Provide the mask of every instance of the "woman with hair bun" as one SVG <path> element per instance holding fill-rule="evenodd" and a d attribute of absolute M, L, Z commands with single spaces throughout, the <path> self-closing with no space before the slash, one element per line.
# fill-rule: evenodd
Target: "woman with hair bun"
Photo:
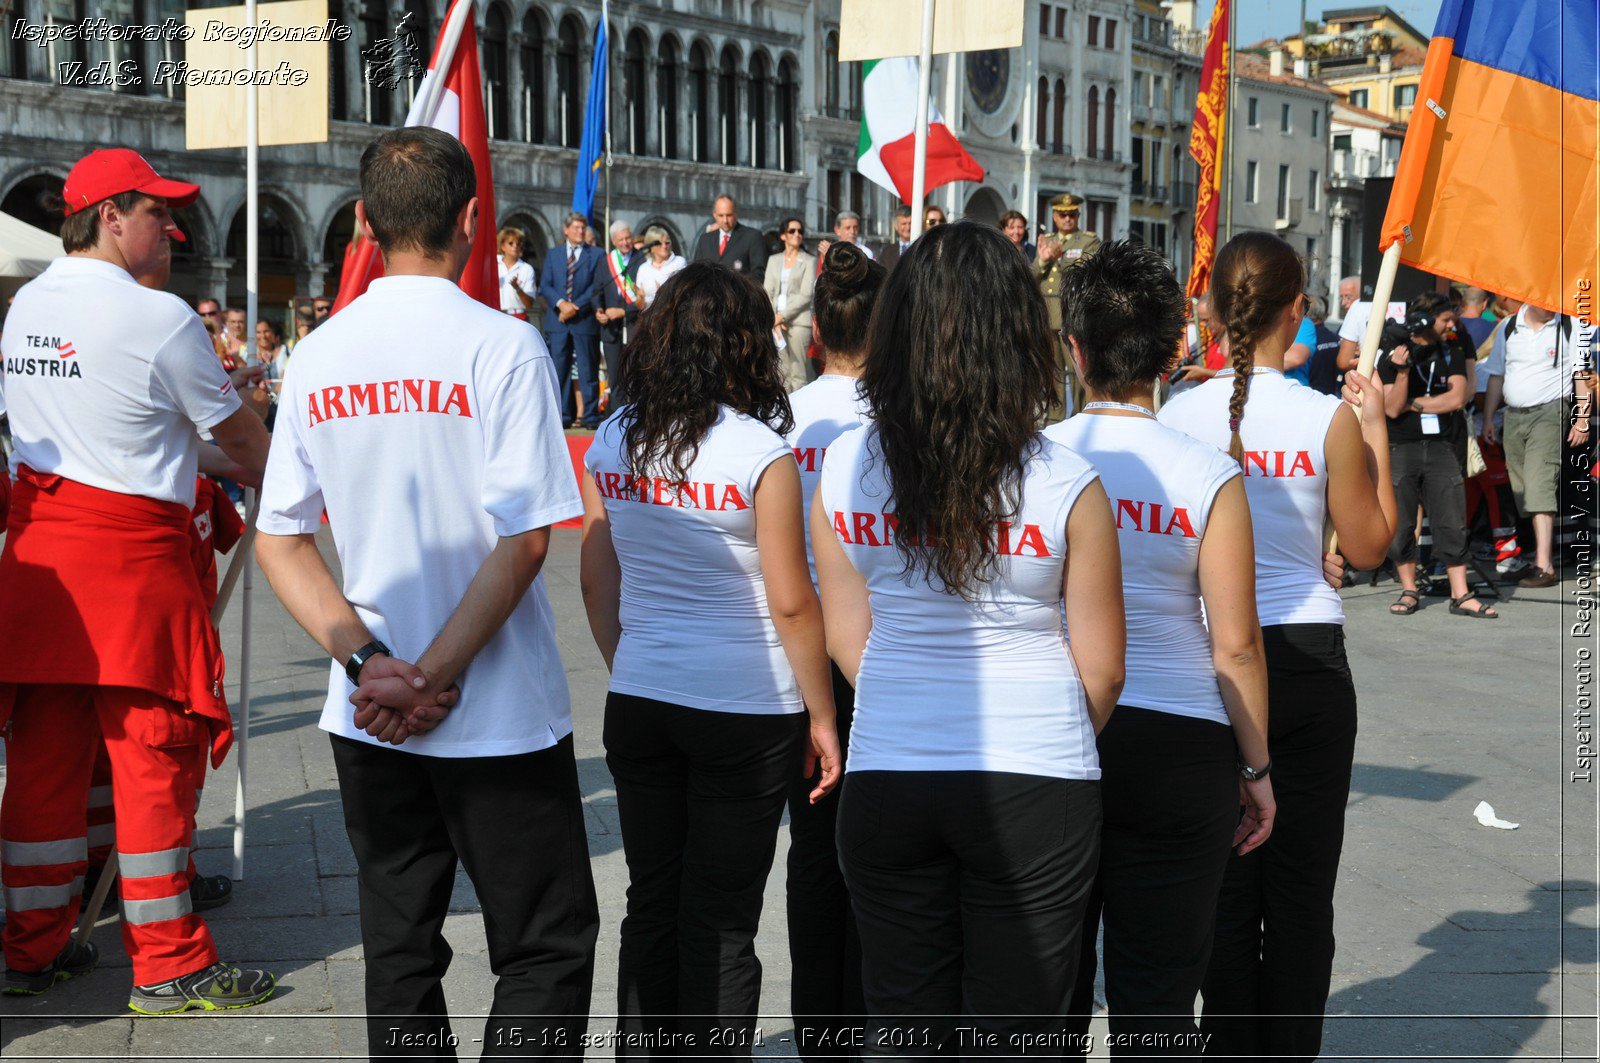
<path fill-rule="evenodd" d="M 621 384 L 630 401 L 602 424 L 587 454 L 581 584 L 591 630 L 611 674 L 604 726 L 607 765 L 614 776 L 629 884 L 619 955 L 618 1010 L 624 1031 L 708 1047 L 715 1030 L 734 1055 L 750 1056 L 762 980 L 754 942 L 784 805 L 793 780 L 820 762 L 820 778 L 807 797 L 819 800 L 839 782 L 839 758 L 820 607 L 807 570 L 798 469 L 783 434 L 793 426 L 771 334 L 771 306 L 755 283 L 715 263 L 693 263 L 662 285 L 629 350 Z"/>
<path fill-rule="evenodd" d="M 1212 301 L 1233 366 L 1164 406 L 1159 421 L 1226 451 L 1241 468 L 1254 527 L 1257 605 L 1267 663 L 1271 763 L 1241 765 L 1259 777 L 1270 771 L 1279 813 L 1270 845 L 1230 859 L 1218 904 L 1215 939 L 1202 990 L 1208 1055 L 1313 1058 L 1318 1054 L 1334 951 L 1333 904 L 1356 737 L 1356 697 L 1344 646 L 1342 601 L 1322 576 L 1323 524 L 1331 520 L 1341 553 L 1358 569 L 1381 565 L 1396 525 L 1382 393 L 1370 378 L 1347 372 L 1343 397 L 1352 405 L 1284 379 L 1283 360 L 1303 318 L 1305 274 L 1296 252 L 1278 236 L 1251 231 L 1235 237 L 1219 252 L 1213 274 Z"/>
<path fill-rule="evenodd" d="M 1059 1036 L 1078 962 L 1078 939 L 1098 851 L 1100 802 L 1094 735 L 1110 714 L 1123 683 L 1123 626 L 1120 561 L 1110 507 L 1091 465 L 1035 430 L 1054 395 L 1055 357 L 1045 306 L 1029 264 L 994 227 L 966 222 L 932 228 L 909 248 L 887 280 L 869 329 L 863 383 L 873 421 L 833 440 L 813 504 L 811 533 L 825 609 L 830 654 L 856 689 L 855 715 L 836 838 L 860 937 L 869 1053 L 922 1055 L 959 1050 L 957 1025 L 995 1036 Z"/>
<path fill-rule="evenodd" d="M 1240 766 L 1267 766 L 1267 677 L 1256 610 L 1252 524 L 1240 468 L 1218 449 L 1159 423 L 1153 410 L 1156 385 L 1175 359 L 1184 326 L 1184 296 L 1170 265 L 1158 251 L 1127 241 L 1113 241 L 1069 274 L 1063 289 L 1063 330 L 1088 400 L 1080 414 L 1044 432 L 1094 464 L 1112 502 L 1124 566 L 1127 680 L 1116 710 L 1098 737 L 1105 811 L 1098 876 L 1082 928 L 1082 958 L 1072 1010 L 1076 1032 L 1086 1033 L 1093 1002 L 1096 933 L 1103 919 L 1105 983 L 1111 1030 L 1164 1055 L 1196 1042 L 1193 1011 L 1209 957 L 1217 898 L 1232 845 L 1247 854 L 1269 839 L 1275 808 L 1270 777 L 1240 778 Z"/>
<path fill-rule="evenodd" d="M 837 792 L 812 803 L 809 799 L 811 781 L 797 777 L 789 793 L 791 841 L 788 857 L 786 888 L 791 970 L 791 1003 L 798 1049 L 806 1060 L 828 1057 L 825 1046 L 839 1046 L 841 1037 L 863 1015 L 860 944 L 839 863 L 835 834 L 838 805 Z M 813 329 L 823 353 L 823 372 L 811 383 L 789 395 L 795 422 L 787 437 L 798 463 L 804 503 L 809 510 L 822 470 L 827 448 L 840 434 L 868 421 L 867 404 L 859 389 L 868 325 L 888 271 L 851 244 L 835 243 L 826 253 L 813 295 Z M 840 746 L 847 748 L 854 707 L 854 690 L 836 664 L 830 667 Z M 808 527 L 808 561 L 812 550 Z"/>

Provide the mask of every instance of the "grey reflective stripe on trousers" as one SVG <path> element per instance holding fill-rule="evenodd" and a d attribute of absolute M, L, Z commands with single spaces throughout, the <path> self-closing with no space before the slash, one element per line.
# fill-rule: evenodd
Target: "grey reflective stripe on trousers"
<path fill-rule="evenodd" d="M 192 900 L 186 883 L 181 893 L 173 896 L 151 899 L 135 900 L 122 896 L 122 920 L 130 925 L 141 925 L 179 918 L 192 913 Z"/>
<path fill-rule="evenodd" d="M 17 912 L 66 908 L 74 897 L 81 895 L 84 879 L 80 874 L 67 884 L 12 887 L 4 886 L 5 907 L 10 912 Z"/>
<path fill-rule="evenodd" d="M 8 840 L 0 841 L 0 862 L 12 867 L 35 866 L 50 866 L 85 861 L 87 857 L 87 837 L 77 837 L 50 841 L 25 842 Z"/>
<path fill-rule="evenodd" d="M 174 875 L 186 872 L 188 866 L 189 848 L 185 846 L 166 850 L 143 853 L 127 853 L 118 851 L 119 872 L 124 879 L 132 879 Z"/>

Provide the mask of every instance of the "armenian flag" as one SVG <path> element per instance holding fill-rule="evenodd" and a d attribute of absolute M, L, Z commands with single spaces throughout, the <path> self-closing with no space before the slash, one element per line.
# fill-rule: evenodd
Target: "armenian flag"
<path fill-rule="evenodd" d="M 1444 0 L 1428 53 L 1382 230 L 1381 247 L 1401 241 L 1400 260 L 1420 269 L 1593 321 L 1595 286 L 1600 282 L 1600 150 L 1600 5 L 1591 0 Z"/>

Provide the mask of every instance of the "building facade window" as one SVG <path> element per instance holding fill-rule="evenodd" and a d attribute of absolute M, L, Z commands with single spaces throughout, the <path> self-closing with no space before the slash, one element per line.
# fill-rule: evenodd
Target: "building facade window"
<path fill-rule="evenodd" d="M 737 51 L 730 45 L 725 47 L 720 58 L 718 76 L 720 161 L 724 165 L 738 165 L 742 162 L 739 141 L 739 118 L 742 111 L 740 96 L 740 64 Z"/>
<path fill-rule="evenodd" d="M 1349 92 L 1348 98 L 1351 106 L 1363 109 L 1369 108 L 1369 90 L 1365 88 L 1353 89 Z"/>
<path fill-rule="evenodd" d="M 1247 126 L 1253 128 L 1259 128 L 1259 98 L 1252 96 L 1247 98 Z"/>
<path fill-rule="evenodd" d="M 1418 86 L 1414 84 L 1396 85 L 1393 89 L 1393 102 L 1396 110 L 1413 107 L 1416 99 Z"/>
<path fill-rule="evenodd" d="M 691 47 L 689 80 L 691 133 L 690 140 L 690 153 L 693 162 L 709 162 L 711 158 L 711 135 L 710 126 L 712 117 L 710 99 L 711 64 L 709 48 L 704 42 L 697 42 Z"/>
<path fill-rule="evenodd" d="M 748 83 L 747 130 L 749 163 L 757 169 L 766 169 L 769 165 L 768 141 L 769 123 L 769 93 L 772 81 L 770 62 L 764 53 L 757 51 L 751 58 Z"/>
<path fill-rule="evenodd" d="M 1115 147 L 1116 97 L 1116 88 L 1107 88 L 1105 100 L 1105 127 L 1104 134 L 1103 157 L 1108 160 L 1114 159 L 1116 155 Z"/>
<path fill-rule="evenodd" d="M 840 117 L 840 81 L 839 40 L 837 31 L 830 30 L 825 36 L 823 81 L 824 87 L 823 109 L 825 114 L 831 117 Z"/>
<path fill-rule="evenodd" d="M 1311 111 L 1310 133 L 1313 140 L 1320 139 L 1320 126 L 1322 114 L 1319 108 L 1313 107 Z"/>
<path fill-rule="evenodd" d="M 1282 103 L 1280 110 L 1280 132 L 1287 134 L 1292 131 L 1292 122 L 1291 118 L 1292 108 L 1291 104 L 1287 103 Z"/>
<path fill-rule="evenodd" d="M 1057 7 L 1055 15 L 1055 36 L 1059 39 L 1065 40 L 1068 36 L 1068 29 L 1070 10 L 1065 7 Z"/>
<path fill-rule="evenodd" d="M 48 68 L 47 79 L 60 85 L 63 78 L 63 64 L 78 63 L 86 66 L 88 61 L 87 43 L 81 35 L 76 35 L 74 40 L 57 40 L 52 36 L 44 46 Z M 44 0 L 41 6 L 41 20 L 47 29 L 64 26 L 74 26 L 80 24 L 86 16 L 84 0 Z"/>
<path fill-rule="evenodd" d="M 1318 170 L 1314 169 L 1309 171 L 1306 201 L 1307 209 L 1314 211 L 1319 210 L 1320 182 L 1320 174 Z"/>
<path fill-rule="evenodd" d="M 1113 19 L 1107 19 L 1105 27 L 1105 48 L 1115 50 L 1116 46 L 1116 40 L 1117 20 Z"/>
<path fill-rule="evenodd" d="M 1048 134 L 1051 99 L 1049 78 L 1040 75 L 1037 85 L 1035 141 L 1042 148 L 1049 144 Z"/>
<path fill-rule="evenodd" d="M 659 147 L 661 157 L 667 159 L 680 159 L 679 122 L 680 82 L 683 72 L 678 43 L 672 37 L 666 37 L 659 43 L 656 92 Z"/>
<path fill-rule="evenodd" d="M 485 113 L 489 138 L 504 139 L 509 136 L 509 55 L 507 18 L 503 6 L 494 3 L 486 12 L 482 46 Z"/>
<path fill-rule="evenodd" d="M 1276 205 L 1276 217 L 1280 219 L 1288 219 L 1289 213 L 1290 170 L 1288 165 L 1280 164 L 1278 168 L 1277 198 Z"/>
<path fill-rule="evenodd" d="M 645 153 L 649 104 L 646 91 L 646 58 L 648 51 L 648 44 L 643 30 L 635 29 L 628 34 L 623 66 L 623 95 L 625 106 L 624 130 L 627 140 L 627 149 L 630 154 L 640 155 Z"/>
<path fill-rule="evenodd" d="M 574 16 L 569 15 L 559 24 L 557 50 L 557 87 L 558 125 L 561 146 L 576 149 L 581 140 L 582 108 L 585 103 L 580 60 L 580 42 L 583 34 L 581 22 Z"/>
<path fill-rule="evenodd" d="M 1245 188 L 1245 198 L 1247 203 L 1255 203 L 1259 201 L 1259 164 L 1253 160 L 1247 160 L 1246 165 Z"/>
<path fill-rule="evenodd" d="M 522 39 L 519 46 L 522 84 L 520 96 L 521 110 L 521 131 L 524 141 L 541 144 L 548 143 L 546 48 L 548 25 L 541 11 L 531 10 L 525 15 L 522 26 Z"/>
<path fill-rule="evenodd" d="M 1058 154 L 1065 152 L 1065 126 L 1067 106 L 1067 87 L 1064 79 L 1057 77 L 1053 91 L 1055 95 L 1052 129 L 1051 151 Z"/>
<path fill-rule="evenodd" d="M 1088 16 L 1088 45 L 1091 47 L 1098 47 L 1099 43 L 1100 17 L 1095 15 Z"/>
<path fill-rule="evenodd" d="M 789 173 L 797 168 L 797 153 L 799 81 L 797 75 L 798 67 L 794 60 L 786 57 L 780 61 L 778 78 L 775 91 L 777 148 L 776 163 L 778 169 Z"/>
<path fill-rule="evenodd" d="M 1098 86 L 1091 86 L 1088 96 L 1087 105 L 1086 140 L 1087 155 L 1092 158 L 1098 155 L 1099 136 L 1098 135 L 1100 110 L 1100 92 Z"/>

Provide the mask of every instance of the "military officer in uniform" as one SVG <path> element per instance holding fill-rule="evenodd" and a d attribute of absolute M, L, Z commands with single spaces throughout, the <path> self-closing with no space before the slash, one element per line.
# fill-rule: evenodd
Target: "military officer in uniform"
<path fill-rule="evenodd" d="M 1039 239 L 1035 268 L 1047 306 L 1052 330 L 1056 335 L 1058 364 L 1062 374 L 1057 377 L 1057 401 L 1048 414 L 1048 421 L 1057 421 L 1079 408 L 1082 402 L 1082 384 L 1078 381 L 1064 342 L 1061 338 L 1061 296 L 1064 280 L 1069 271 L 1100 248 L 1100 236 L 1080 229 L 1080 214 L 1083 203 L 1082 197 L 1064 192 L 1050 201 L 1055 232 Z M 1070 404 L 1068 404 L 1067 384 L 1070 380 Z"/>

